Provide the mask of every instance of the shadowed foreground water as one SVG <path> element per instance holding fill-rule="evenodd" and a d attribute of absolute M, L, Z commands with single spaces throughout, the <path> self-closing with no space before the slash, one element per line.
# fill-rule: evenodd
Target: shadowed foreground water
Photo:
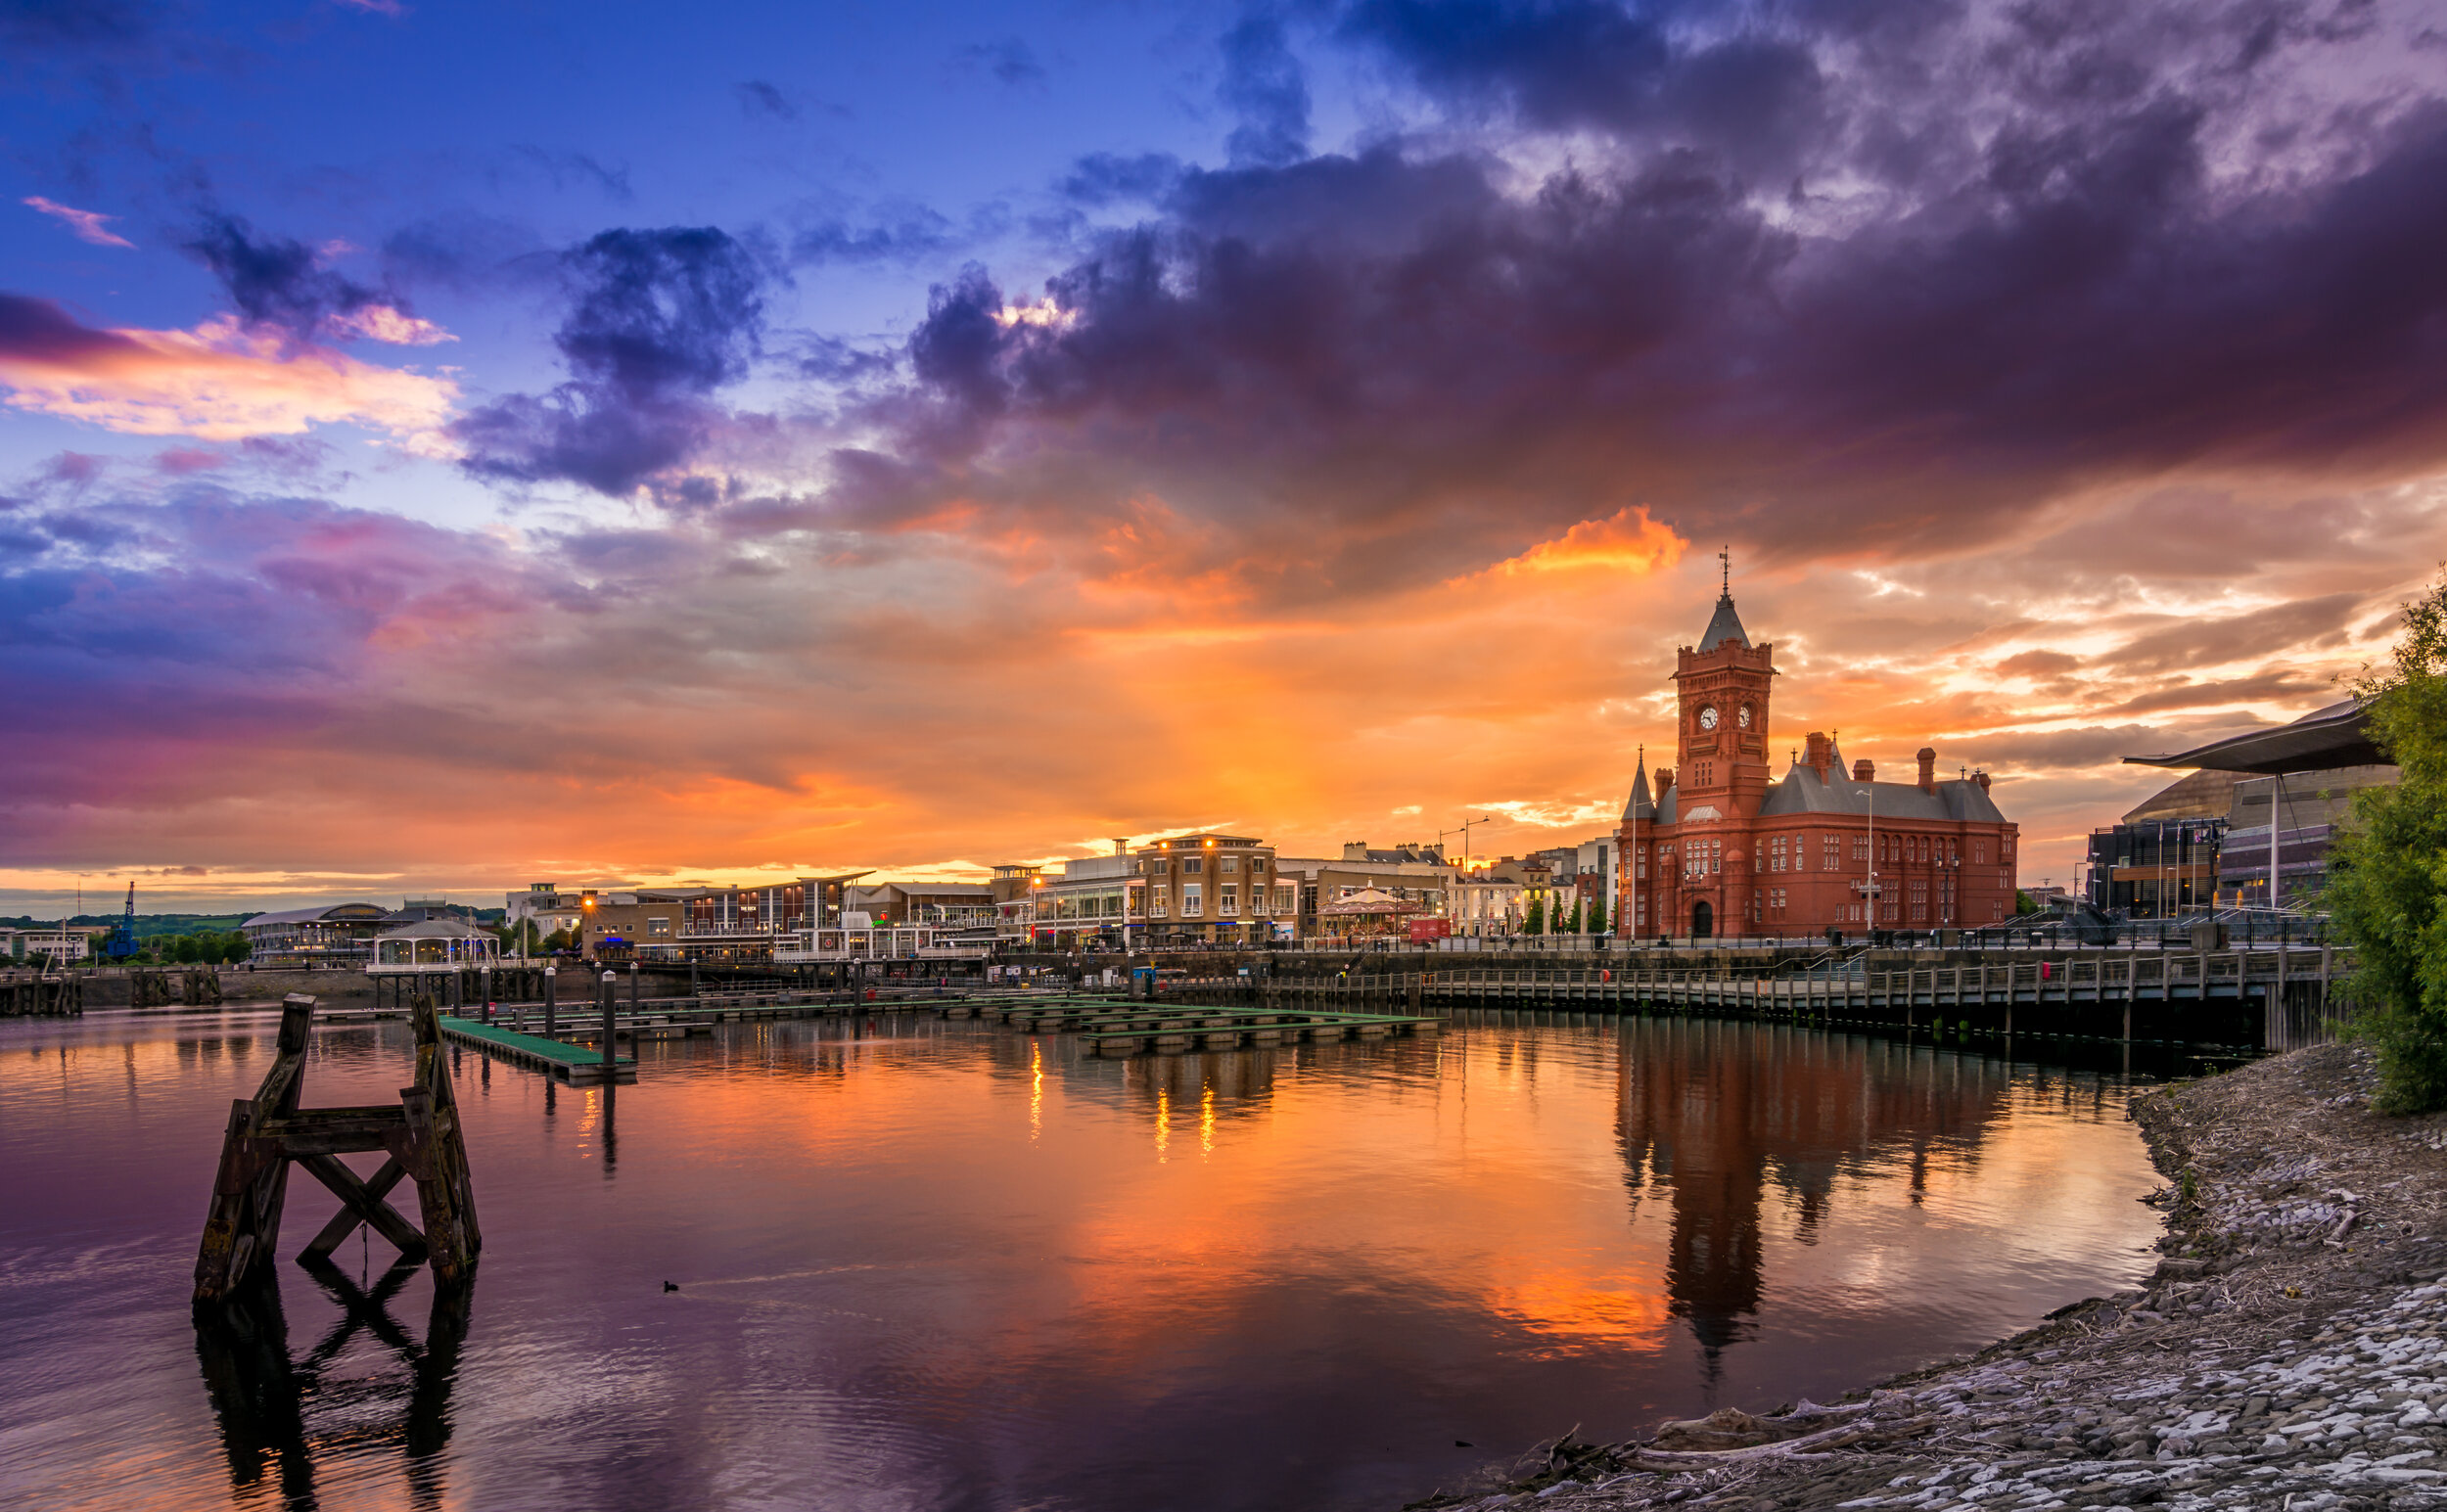
<path fill-rule="evenodd" d="M 13 1507 L 1387 1508 L 1578 1423 L 1585 1438 L 1620 1437 L 1662 1416 L 1832 1395 L 1883 1373 L 1982 1343 L 2146 1271 L 2155 1216 L 2133 1200 L 2154 1184 L 2115 1078 L 1842 1036 L 1735 1025 L 1476 1013 L 1436 1038 L 1112 1063 L 1079 1059 L 1071 1042 L 916 1017 L 733 1027 L 716 1038 L 646 1045 L 641 1081 L 608 1100 L 465 1054 L 455 1068 L 486 1246 L 472 1289 L 442 1298 L 379 1240 L 350 1239 L 335 1271 L 279 1262 L 279 1297 L 200 1329 L 186 1302 L 190 1268 L 230 1098 L 251 1095 L 272 1053 L 269 1014 L 0 1026 L 0 1503 Z M 306 1084 L 308 1105 L 391 1101 L 408 1077 L 404 1025 L 321 1030 Z M 281 1240 L 292 1256 L 337 1205 L 298 1172 Z"/>

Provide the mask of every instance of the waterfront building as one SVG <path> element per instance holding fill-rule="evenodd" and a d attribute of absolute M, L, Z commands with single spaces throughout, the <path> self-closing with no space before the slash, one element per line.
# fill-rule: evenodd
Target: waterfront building
<path fill-rule="evenodd" d="M 1454 933 L 1466 938 L 1494 938 L 1518 933 L 1525 918 L 1524 887 L 1519 881 L 1490 873 L 1463 875 L 1454 882 Z"/>
<path fill-rule="evenodd" d="M 2091 837 L 2085 893 L 2096 907 L 2132 918 L 2169 918 L 2185 907 L 2283 907 L 2316 894 L 2327 881 L 2330 849 L 2358 791 L 2396 784 L 2402 776 L 2370 742 L 2367 709 L 2349 699 L 2275 728 L 2257 730 L 2173 755 L 2126 756 L 2126 763 L 2194 770 Z"/>
<path fill-rule="evenodd" d="M 13 960 L 24 960 L 46 955 L 53 962 L 82 961 L 89 956 L 96 939 L 109 932 L 109 927 L 62 926 L 53 928 L 0 929 L 0 955 Z"/>
<path fill-rule="evenodd" d="M 1282 879 L 1273 848 L 1257 838 L 1201 832 L 1158 840 L 1135 851 L 1130 906 L 1131 939 L 1161 943 L 1261 944 L 1293 938 L 1298 917 L 1298 884 Z"/>
<path fill-rule="evenodd" d="M 370 957 L 373 938 L 392 926 L 392 911 L 372 902 L 347 902 L 334 905 L 269 912 L 250 917 L 239 926 L 251 945 L 250 961 L 261 966 L 361 965 Z"/>
<path fill-rule="evenodd" d="M 849 889 L 849 911 L 865 913 L 875 923 L 913 924 L 987 924 L 994 921 L 997 909 L 996 891 L 989 884 L 939 882 L 882 882 Z"/>
<path fill-rule="evenodd" d="M 2001 921 L 2012 915 L 2018 830 L 1994 803 L 1985 771 L 1940 781 L 1933 748 L 1918 749 L 1912 782 L 1877 782 L 1871 760 L 1850 764 L 1828 733 L 1810 732 L 1780 778 L 1772 777 L 1770 724 L 1775 668 L 1772 642 L 1750 642 L 1727 584 L 1699 644 L 1677 652 L 1677 763 L 1656 773 L 1654 792 L 1642 758 L 1617 834 L 1623 858 L 1622 930 L 1633 935 L 1695 938 L 1748 934 L 1799 934 L 1850 928 L 1933 929 Z"/>
<path fill-rule="evenodd" d="M 1031 894 L 1027 906 L 1029 939 L 1042 947 L 1072 948 L 1090 943 L 1122 946 L 1127 926 L 1134 943 L 1144 939 L 1148 923 L 1142 884 L 1134 878 L 1140 866 L 1122 841 L 1112 855 L 1068 859 L 1059 873 L 1048 875 L 1039 867 L 1030 879 Z"/>

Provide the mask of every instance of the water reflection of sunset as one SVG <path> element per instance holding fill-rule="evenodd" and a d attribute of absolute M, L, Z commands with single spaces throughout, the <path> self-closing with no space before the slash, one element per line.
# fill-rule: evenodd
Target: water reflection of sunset
<path fill-rule="evenodd" d="M 1974 1344 L 2123 1277 L 2149 1219 L 2129 1198 L 2150 1181 L 2111 1082 L 1918 1048 L 1750 1027 L 1493 1014 L 1461 1016 L 1439 1038 L 1110 1062 L 1081 1057 L 1074 1041 L 915 1017 L 734 1027 L 714 1039 L 649 1043 L 640 1081 L 607 1100 L 464 1056 L 456 1067 L 488 1240 L 434 1472 L 467 1504 L 516 1502 L 598 1483 L 582 1445 L 597 1438 L 715 1488 L 708 1501 L 945 1502 L 1136 1507 L 1196 1485 L 1212 1505 L 1394 1505 L 1426 1489 L 1453 1440 L 1522 1444 L 1577 1419 L 1593 1434 L 1628 1432 L 1659 1415 L 1841 1389 L 1929 1354 Z M 127 1405 L 178 1428 L 171 1452 L 113 1469 L 118 1506 L 212 1501 L 216 1428 L 200 1410 L 178 1290 L 216 1120 L 260 1076 L 259 1022 L 70 1030 L 0 1061 L 0 1115 L 26 1158 L 0 1177 L 10 1212 L 34 1215 L 26 1288 L 0 1302 L 0 1364 L 65 1319 L 133 1356 L 162 1347 L 186 1362 Z M 403 1052 L 392 1025 L 324 1031 L 315 1047 L 319 1094 L 335 1102 L 392 1095 Z M 135 1246 L 171 1281 L 150 1312 L 41 1259 L 44 1244 Z M 321 1430 L 310 1441 L 323 1506 L 380 1503 L 401 1469 Z M 36 1368 L 28 1413 L 113 1421 L 112 1406 Z M 284 1265 L 296 1340 L 335 1325 Z M 203 1149 L 178 1170 L 126 1163 L 126 1149 Z M 328 1200 L 296 1189 L 289 1225 L 308 1232 Z M 413 1288 L 395 1310 L 410 1325 L 429 1305 Z"/>

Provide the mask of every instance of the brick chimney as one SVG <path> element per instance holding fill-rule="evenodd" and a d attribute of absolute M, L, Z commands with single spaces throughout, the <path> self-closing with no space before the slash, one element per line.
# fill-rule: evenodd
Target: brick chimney
<path fill-rule="evenodd" d="M 1675 784 L 1675 769 L 1661 767 L 1657 774 L 1657 797 L 1660 802 L 1665 795 Z"/>
<path fill-rule="evenodd" d="M 1831 743 L 1824 732 L 1811 731 L 1806 738 L 1804 763 L 1816 770 L 1822 781 L 1826 780 L 1831 759 Z"/>
<path fill-rule="evenodd" d="M 1977 771 L 1972 774 L 1971 780 L 1977 784 L 1985 794 L 1989 791 L 1991 783 L 1990 775 L 1983 771 Z"/>
<path fill-rule="evenodd" d="M 1874 770 L 1873 762 L 1868 758 L 1860 758 L 1855 761 L 1853 767 L 1853 780 L 1868 782 L 1873 780 Z"/>
<path fill-rule="evenodd" d="M 1922 747 L 1916 754 L 1918 769 L 1917 784 L 1922 791 L 1933 793 L 1935 781 L 1935 769 L 1936 754 L 1931 747 Z"/>

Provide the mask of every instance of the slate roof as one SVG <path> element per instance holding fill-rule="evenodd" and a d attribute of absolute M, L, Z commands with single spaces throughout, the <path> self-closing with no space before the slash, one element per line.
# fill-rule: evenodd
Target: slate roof
<path fill-rule="evenodd" d="M 1862 782 L 1842 776 L 1840 763 L 1829 769 L 1839 775 L 1824 781 L 1815 767 L 1796 763 L 1781 780 L 1772 786 L 1759 813 L 1762 818 L 1795 814 L 1872 814 L 1878 819 L 2003 823 L 2007 820 L 1990 797 L 1976 782 L 1962 779 L 1934 783 L 1934 791 L 1924 791 L 1915 783 Z M 1874 791 L 1873 802 L 1863 790 Z"/>
<path fill-rule="evenodd" d="M 1622 814 L 1623 821 L 1628 822 L 1636 818 L 1654 822 L 1655 806 L 1652 800 L 1649 781 L 1642 756 L 1639 762 L 1631 792 Z"/>
<path fill-rule="evenodd" d="M 1730 590 L 1722 595 L 1697 649 L 1703 653 L 1715 650 L 1724 641 L 1730 639 L 1748 649 L 1751 644 L 1738 618 Z"/>

